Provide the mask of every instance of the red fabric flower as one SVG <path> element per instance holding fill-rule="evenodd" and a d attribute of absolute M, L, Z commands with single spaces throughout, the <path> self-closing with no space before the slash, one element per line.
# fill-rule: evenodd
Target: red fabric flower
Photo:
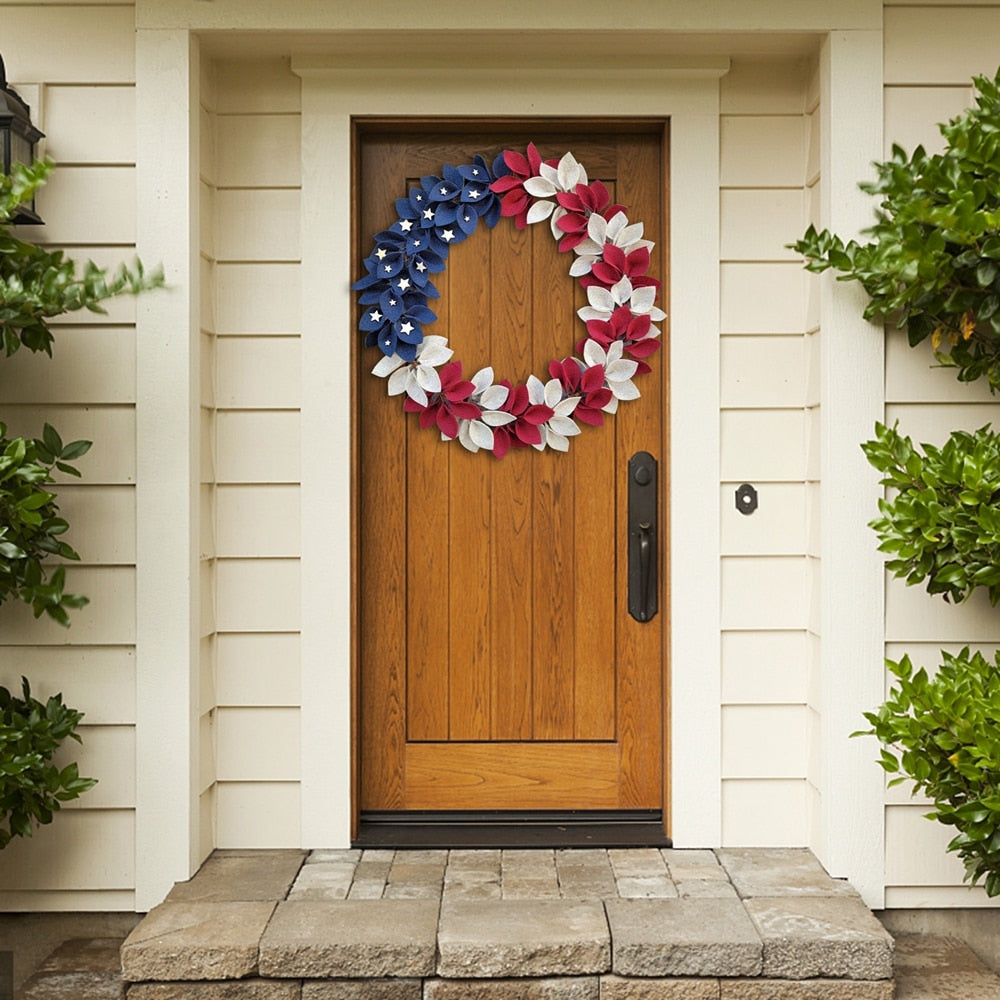
<path fill-rule="evenodd" d="M 602 257 L 593 264 L 590 274 L 582 276 L 579 280 L 582 287 L 598 285 L 609 289 L 624 277 L 629 277 L 633 288 L 648 286 L 659 287 L 660 282 L 647 274 L 650 264 L 650 253 L 648 248 L 640 247 L 627 254 L 619 247 L 611 243 L 605 243 L 602 252 Z"/>
<path fill-rule="evenodd" d="M 660 346 L 660 341 L 654 337 L 649 336 L 652 330 L 652 323 L 649 314 L 633 315 L 628 306 L 621 306 L 613 311 L 609 320 L 588 320 L 586 324 L 589 337 L 606 349 L 615 340 L 623 341 L 625 354 L 638 361 L 637 374 L 650 372 L 651 368 L 643 359 L 653 354 Z M 582 342 L 577 349 L 582 350 Z"/>
<path fill-rule="evenodd" d="M 543 404 L 534 404 L 530 402 L 527 386 L 521 385 L 512 389 L 509 380 L 504 380 L 498 384 L 504 385 L 510 390 L 506 401 L 500 409 L 516 416 L 516 421 L 494 428 L 494 443 L 493 454 L 499 459 L 503 457 L 511 447 L 526 447 L 539 444 L 542 440 L 540 427 L 554 415 L 554 410 Z"/>
<path fill-rule="evenodd" d="M 612 391 L 605 386 L 603 366 L 597 365 L 582 369 L 576 359 L 568 358 L 560 362 L 553 360 L 549 366 L 549 374 L 560 381 L 567 395 L 579 394 L 581 398 L 573 412 L 573 418 L 593 426 L 600 426 L 604 423 L 603 407 L 609 403 L 613 395 Z"/>
<path fill-rule="evenodd" d="M 626 211 L 623 205 L 610 205 L 610 195 L 605 185 L 597 179 L 588 185 L 578 184 L 573 192 L 559 192 L 556 196 L 559 205 L 567 211 L 556 221 L 556 226 L 567 234 L 559 243 L 559 252 L 566 252 L 573 249 L 587 237 L 588 220 L 592 214 L 600 214 L 609 220 L 617 213 Z"/>
<path fill-rule="evenodd" d="M 490 190 L 497 194 L 502 194 L 501 207 L 501 216 L 514 217 L 516 227 L 521 230 L 527 227 L 527 213 L 534 199 L 524 190 L 524 182 L 532 177 L 540 175 L 540 167 L 543 161 L 534 144 L 529 142 L 526 156 L 514 150 L 505 150 L 503 154 L 504 162 L 510 172 L 494 181 L 490 186 Z M 558 160 L 544 161 L 556 166 Z"/>
<path fill-rule="evenodd" d="M 445 365 L 440 370 L 441 390 L 430 398 L 429 403 L 425 406 L 407 396 L 404 402 L 404 409 L 408 412 L 418 412 L 421 428 L 427 428 L 436 423 L 443 435 L 451 440 L 458 436 L 458 419 L 478 419 L 481 414 L 480 407 L 469 401 L 469 396 L 476 390 L 473 382 L 461 378 L 461 362 L 456 361 Z"/>

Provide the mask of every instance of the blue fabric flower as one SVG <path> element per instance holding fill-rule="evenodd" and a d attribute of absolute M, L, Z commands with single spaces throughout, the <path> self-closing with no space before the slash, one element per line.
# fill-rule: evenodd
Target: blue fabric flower
<path fill-rule="evenodd" d="M 446 163 L 441 176 L 429 175 L 420 178 L 420 184 L 395 202 L 398 217 L 391 227 L 374 235 L 375 247 L 363 263 L 367 274 L 352 285 L 364 309 L 358 324 L 368 346 L 376 346 L 387 356 L 395 355 L 412 362 L 423 339 L 423 327 L 437 318 L 427 306 L 428 299 L 440 297 L 430 275 L 443 272 L 451 244 L 463 242 L 475 229 L 481 217 L 491 229 L 500 218 L 501 200 L 489 189 L 494 177 L 509 172 L 501 154 L 491 168 L 478 153 L 472 163 L 456 167 Z"/>
<path fill-rule="evenodd" d="M 412 361 L 416 354 L 416 347 L 423 341 L 423 325 L 436 321 L 436 314 L 427 307 L 427 297 L 421 292 L 398 293 L 390 288 L 382 291 L 377 302 L 371 303 L 362 315 L 359 326 L 366 335 L 366 346 L 377 346 L 387 356 L 397 354 L 405 360 Z"/>

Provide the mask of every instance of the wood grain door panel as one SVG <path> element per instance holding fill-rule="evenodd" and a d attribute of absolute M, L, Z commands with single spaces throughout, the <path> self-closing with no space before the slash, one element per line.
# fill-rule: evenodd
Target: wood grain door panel
<path fill-rule="evenodd" d="M 357 517 L 358 666 L 360 695 L 359 801 L 361 810 L 458 809 L 656 809 L 663 805 L 666 614 L 640 625 L 626 613 L 626 462 L 635 451 L 650 450 L 665 472 L 666 350 L 649 358 L 654 370 L 638 382 L 643 398 L 625 404 L 599 428 L 584 426 L 567 453 L 516 448 L 500 462 L 483 452 L 474 455 L 419 425 L 370 373 L 378 353 L 358 350 Z M 666 285 L 665 142 L 663 125 L 570 126 L 448 125 L 367 122 L 358 127 L 356 147 L 357 261 L 369 253 L 372 235 L 395 220 L 394 203 L 418 177 L 509 147 L 521 149 L 532 136 L 546 158 L 570 149 L 656 241 L 653 272 Z M 438 320 L 426 332 L 446 336 L 467 377 L 486 365 L 518 384 L 533 372 L 547 380 L 548 361 L 572 354 L 587 331 L 575 312 L 587 301 L 544 222 L 520 232 L 505 218 L 490 232 L 483 223 L 467 241 L 453 248 L 444 273 L 436 276 Z"/>

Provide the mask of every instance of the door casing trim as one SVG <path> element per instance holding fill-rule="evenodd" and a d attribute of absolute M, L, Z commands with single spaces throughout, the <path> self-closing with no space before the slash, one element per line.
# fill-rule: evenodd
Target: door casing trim
<path fill-rule="evenodd" d="M 543 70 L 507 73 L 392 69 L 365 74 L 335 70 L 315 60 L 295 60 L 292 67 L 302 78 L 302 305 L 303 439 L 302 520 L 310 529 L 302 558 L 302 845 L 349 844 L 355 811 L 351 744 L 357 716 L 353 701 L 355 659 L 351 539 L 351 483 L 343 471 L 351 468 L 353 447 L 350 388 L 351 280 L 351 130 L 354 116 L 495 115 L 523 118 L 526 105 L 534 118 L 584 118 L 626 107 L 637 117 L 670 118 L 670 236 L 672 329 L 670 370 L 681 375 L 671 381 L 671 520 L 685 527 L 672 538 L 670 564 L 685 584 L 666 593 L 672 621 L 669 660 L 672 664 L 670 807 L 675 843 L 718 844 L 721 830 L 718 478 L 719 419 L 718 168 L 720 59 L 695 68 L 612 72 L 590 87 L 579 75 Z"/>

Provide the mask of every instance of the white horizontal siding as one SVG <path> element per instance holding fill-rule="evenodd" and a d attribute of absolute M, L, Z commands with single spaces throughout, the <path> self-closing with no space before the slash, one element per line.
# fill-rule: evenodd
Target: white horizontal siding
<path fill-rule="evenodd" d="M 764 115 L 801 115 L 808 103 L 808 87 L 811 74 L 810 60 L 803 58 L 775 59 L 740 59 L 733 62 L 729 72 L 720 80 L 720 109 L 722 114 L 730 118 L 741 115 L 759 116 Z"/>
<path fill-rule="evenodd" d="M 797 847 L 808 843 L 808 789 L 805 780 L 748 779 L 724 781 L 722 790 L 723 806 L 723 840 L 726 845 L 747 847 Z"/>
<path fill-rule="evenodd" d="M 135 346 L 134 329 L 128 326 L 92 326 L 61 326 L 56 329 L 52 357 L 22 349 L 12 356 L 3 358 L 0 374 L 0 388 L 4 409 L 11 404 L 63 404 L 67 401 L 92 404 L 135 403 Z"/>
<path fill-rule="evenodd" d="M 136 152 L 135 139 L 135 121 L 136 115 L 134 87 L 129 84 L 108 86 L 54 85 L 46 88 L 44 110 L 47 154 L 64 167 L 69 164 L 134 164 Z"/>
<path fill-rule="evenodd" d="M 100 782 L 28 840 L 16 841 L 0 854 L 4 910 L 105 910 L 134 907 L 135 701 L 135 387 L 134 300 L 127 296 L 108 302 L 105 313 L 82 312 L 54 319 L 54 358 L 22 352 L 0 361 L 0 416 L 15 433 L 39 436 L 44 422 L 52 423 L 66 441 L 92 439 L 93 449 L 77 463 L 82 479 L 59 475 L 58 504 L 71 526 L 67 537 L 83 558 L 67 570 L 67 589 L 90 597 L 90 605 L 72 613 L 68 631 L 46 619 L 36 621 L 27 607 L 9 605 L 0 610 L 0 682 L 11 686 L 23 672 L 40 699 L 61 690 L 66 703 L 84 712 L 81 747 L 71 741 L 59 751 L 59 762 L 77 760 L 82 771 Z M 113 268 L 132 257 L 135 240 L 135 176 L 134 13 L 130 3 L 109 3 L 96 15 L 92 5 L 32 3 L 3 6 L 3 49 L 9 78 L 31 104 L 33 119 L 46 134 L 39 151 L 56 159 L 57 168 L 36 198 L 46 226 L 22 230 L 25 239 L 66 248 L 69 256 Z"/>
<path fill-rule="evenodd" d="M 300 596 L 299 565 L 297 559 L 259 559 L 221 560 L 217 564 L 217 626 L 220 631 L 297 631 L 300 624 Z M 274 664 L 276 669 L 288 669 L 286 664 Z"/>
<path fill-rule="evenodd" d="M 221 557 L 249 557 L 254 556 L 297 557 L 301 550 L 301 532 L 299 510 L 299 486 L 293 485 L 248 484 L 219 486 L 216 498 L 218 523 L 217 552 Z"/>
<path fill-rule="evenodd" d="M 5 646 L 61 646 L 70 641 L 75 645 L 131 645 L 135 639 L 135 567 L 106 567 L 69 565 L 66 576 L 66 589 L 71 592 L 85 594 L 91 602 L 85 607 L 71 611 L 71 632 L 47 618 L 35 619 L 30 608 L 21 604 L 9 604 L 0 609 L 0 631 Z M 0 678 L 10 680 L 20 675 L 15 667 L 4 661 Z M 72 706 L 85 709 L 86 703 Z"/>
<path fill-rule="evenodd" d="M 721 499 L 722 521 L 722 552 L 724 556 L 775 555 L 799 555 L 807 550 L 807 497 L 805 483 L 769 483 L 758 486 L 758 508 L 751 514 L 744 514 L 737 509 L 736 490 L 729 484 L 723 485 Z"/>
<path fill-rule="evenodd" d="M 18 647 L 16 651 L 4 650 L 3 657 L 16 658 L 17 672 L 28 677 L 34 696 L 42 700 L 61 691 L 66 704 L 85 712 L 84 723 L 88 725 L 120 725 L 133 723 L 135 715 L 135 653 L 130 646 L 86 646 L 79 642 L 69 645 L 65 643 L 54 647 Z M 19 676 L 2 682 L 9 688 L 19 690 Z M 70 635 L 62 631 L 61 635 L 64 640 Z"/>
<path fill-rule="evenodd" d="M 218 259 L 232 261 L 297 262 L 301 258 L 300 237 L 300 194 L 297 188 L 245 188 L 222 189 L 216 193 L 214 252 Z"/>
<path fill-rule="evenodd" d="M 220 708 L 217 713 L 217 773 L 220 781 L 297 781 L 300 776 L 301 745 L 298 708 L 234 707 Z"/>
<path fill-rule="evenodd" d="M 721 474 L 724 481 L 739 483 L 743 482 L 778 481 L 800 482 L 805 480 L 807 464 L 807 444 L 809 428 L 806 412 L 802 409 L 756 409 L 752 410 L 726 410 L 721 414 L 722 436 Z"/>
<path fill-rule="evenodd" d="M 806 188 L 812 127 L 807 113 L 811 65 L 803 60 L 737 60 L 722 82 L 720 232 L 721 572 L 723 843 L 737 845 L 807 843 L 806 765 L 809 757 L 809 718 L 805 705 L 811 664 L 806 634 L 811 612 L 812 570 L 806 558 L 811 523 L 807 487 L 811 429 L 806 409 L 810 373 L 806 345 L 808 289 L 801 265 L 787 246 L 803 233 L 810 207 Z M 735 488 L 743 482 L 756 487 L 760 506 L 749 516 L 736 509 Z"/>
<path fill-rule="evenodd" d="M 68 403 L 48 406 L 26 405 L 0 406 L 0 415 L 7 422 L 10 434 L 32 437 L 40 436 L 45 422 L 52 423 L 65 442 L 83 439 L 92 441 L 93 445 L 89 452 L 74 463 L 88 484 L 112 484 L 135 483 L 135 428 L 134 411 L 131 406 L 82 405 Z M 78 482 L 75 478 L 56 472 L 57 481 Z"/>
<path fill-rule="evenodd" d="M 301 704 L 301 686 L 299 672 L 286 666 L 299 664 L 300 641 L 298 633 L 264 633 L 234 632 L 219 635 L 217 639 L 217 697 L 219 706 L 296 707 Z"/>
<path fill-rule="evenodd" d="M 202 808 L 211 818 L 213 842 L 223 846 L 297 846 L 299 842 L 299 789 L 301 751 L 298 727 L 301 527 L 299 513 L 301 364 L 300 342 L 300 245 L 299 82 L 284 62 L 220 62 L 212 66 L 211 114 L 207 128 L 213 157 L 203 176 L 210 177 L 211 226 L 206 226 L 202 252 L 211 255 L 211 299 L 203 310 L 203 322 L 216 333 L 211 351 L 213 386 L 202 394 L 213 415 L 205 434 L 213 450 L 211 466 L 203 471 L 213 482 L 213 621 L 212 668 L 216 682 L 212 720 L 215 757 L 211 775 L 206 771 Z"/>
<path fill-rule="evenodd" d="M 805 404 L 807 391 L 806 370 L 807 339 L 802 333 L 785 336 L 761 336 L 753 335 L 723 336 L 721 346 L 721 370 L 722 406 L 727 409 L 800 408 Z"/>
<path fill-rule="evenodd" d="M 220 782 L 216 788 L 217 814 L 217 843 L 220 848 L 297 848 L 301 842 L 300 828 L 301 798 L 299 782 L 283 782 L 249 781 L 245 782 Z"/>
<path fill-rule="evenodd" d="M 808 131 L 808 124 L 802 112 L 790 115 L 756 115 L 740 116 L 722 115 L 720 132 L 721 157 L 721 182 L 724 188 L 800 188 L 804 187 Z"/>
<path fill-rule="evenodd" d="M 810 652 L 808 638 L 804 629 L 781 631 L 726 631 L 722 637 L 722 660 L 723 666 L 722 685 L 723 705 L 744 705 L 805 704 L 808 696 L 810 669 Z"/>
<path fill-rule="evenodd" d="M 134 883 L 134 812 L 130 809 L 81 809 L 62 809 L 51 825 L 37 830 L 31 838 L 15 838 L 0 855 L 0 881 L 5 891 L 1 905 L 5 910 L 15 902 L 10 896 L 19 891 L 37 893 L 53 891 L 107 890 L 130 891 Z"/>
<path fill-rule="evenodd" d="M 782 630 L 804 628 L 808 624 L 810 611 L 810 571 L 806 556 L 770 557 L 725 558 L 722 563 L 722 629 L 778 629 Z"/>
<path fill-rule="evenodd" d="M 227 337 L 218 339 L 216 346 L 217 378 L 216 402 L 220 409 L 279 409 L 298 410 L 301 393 L 301 358 L 298 338 L 278 337 Z"/>
<path fill-rule="evenodd" d="M 792 779 L 805 777 L 810 754 L 809 743 L 808 712 L 804 705 L 732 705 L 723 707 L 723 779 Z"/>
<path fill-rule="evenodd" d="M 217 453 L 215 471 L 216 481 L 220 483 L 282 483 L 295 484 L 300 481 L 301 460 L 300 451 L 300 418 L 297 411 L 218 411 L 216 418 L 216 443 Z"/>
<path fill-rule="evenodd" d="M 57 500 L 60 512 L 72 527 L 65 538 L 80 554 L 82 564 L 95 565 L 134 565 L 136 556 L 135 507 L 132 487 L 128 485 L 93 486 L 85 482 L 81 484 L 69 483 L 60 486 Z"/>
<path fill-rule="evenodd" d="M 133 84 L 135 79 L 134 14 L 131 3 L 110 3 L 97 20 L 93 5 L 68 2 L 50 5 L 35 3 L 3 6 L 4 53 L 9 81 L 16 87 L 22 82 L 116 84 Z"/>
<path fill-rule="evenodd" d="M 98 783 L 79 798 L 63 805 L 64 810 L 129 810 L 135 807 L 135 730 L 133 725 L 93 725 L 86 716 L 77 731 L 82 741 L 82 745 L 71 740 L 64 744 L 53 759 L 54 764 L 61 768 L 72 762 L 77 762 L 80 776 L 98 778 Z"/>
<path fill-rule="evenodd" d="M 980 73 L 992 76 L 997 68 L 996 38 L 1000 36 L 1000 8 L 969 4 L 950 4 L 944 7 L 892 6 L 885 9 L 884 22 L 885 43 L 884 76 L 887 85 L 966 85 L 973 74 Z"/>
<path fill-rule="evenodd" d="M 86 247 L 96 245 L 133 245 L 135 225 L 135 172 L 132 166 L 68 165 L 55 170 L 38 194 L 36 201 L 37 210 L 46 223 L 43 234 L 35 238 L 49 245 Z"/>
<path fill-rule="evenodd" d="M 784 333 L 801 334 L 805 332 L 807 275 L 798 263 L 723 263 L 720 274 L 721 288 L 721 333 L 726 334 L 777 334 Z M 794 239 L 802 233 L 792 233 L 790 238 Z"/>
<path fill-rule="evenodd" d="M 298 335 L 301 327 L 300 290 L 300 274 L 297 264 L 281 262 L 277 263 L 220 263 L 215 268 L 216 314 L 216 329 L 219 335 L 286 334 Z"/>

